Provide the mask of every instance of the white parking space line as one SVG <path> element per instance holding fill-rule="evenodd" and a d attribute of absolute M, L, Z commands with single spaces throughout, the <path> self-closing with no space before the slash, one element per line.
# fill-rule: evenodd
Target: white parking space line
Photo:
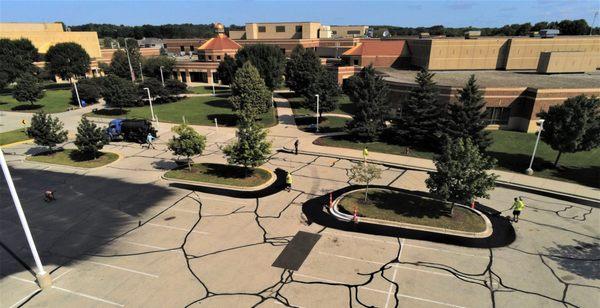
<path fill-rule="evenodd" d="M 340 284 L 344 285 L 345 283 L 333 280 L 326 279 L 318 277 L 308 275 L 300 274 L 296 272 L 292 275 L 297 276 L 299 276 L 317 280 L 325 282 Z M 362 286 L 359 286 L 360 289 L 368 290 L 374 292 L 385 294 L 387 294 L 387 292 L 385 291 L 374 289 Z"/>
<path fill-rule="evenodd" d="M 54 289 L 68 293 L 76 295 L 90 299 L 109 304 L 114 306 L 123 307 L 124 307 L 124 305 L 110 301 L 93 296 L 86 294 L 66 289 L 56 286 L 52 286 L 52 289 Z"/>
<path fill-rule="evenodd" d="M 388 241 L 375 238 L 366 237 L 350 235 L 337 232 L 333 232 L 326 231 L 321 233 L 321 234 L 325 234 L 335 236 L 339 236 L 352 238 L 370 241 L 383 242 L 381 243 L 392 244 L 397 244 L 397 242 Z"/>
<path fill-rule="evenodd" d="M 438 251 L 449 253 L 466 256 L 479 258 L 488 259 L 490 258 L 487 256 L 483 256 L 465 253 L 458 252 L 450 250 L 434 248 L 416 245 L 410 244 L 405 244 L 406 246 L 420 249 L 424 249 Z"/>
<path fill-rule="evenodd" d="M 9 277 L 14 279 L 20 281 L 28 283 L 37 285 L 38 284 L 34 281 L 29 280 L 21 278 L 11 275 L 10 277 L 9 275 Z"/>
<path fill-rule="evenodd" d="M 389 304 L 389 301 L 391 296 L 394 283 L 390 283 L 387 296 L 386 301 L 385 307 L 387 308 Z M 398 256 L 397 261 L 401 261 L 400 260 L 404 247 L 404 240 L 401 240 L 400 245 L 400 250 Z M 396 277 L 397 273 L 397 266 L 394 270 L 392 278 L 392 282 L 395 282 Z"/>
<path fill-rule="evenodd" d="M 148 248 L 150 248 L 160 250 L 168 250 L 172 252 L 178 252 L 174 249 L 178 249 L 176 248 L 168 248 L 157 246 L 139 243 L 131 241 L 125 240 L 119 240 L 122 242 L 137 246 Z"/>
<path fill-rule="evenodd" d="M 159 227 L 176 230 L 187 232 L 190 232 L 190 231 L 191 230 L 177 227 L 163 225 L 151 223 L 147 223 L 143 225 L 148 225 L 152 226 Z M 201 231 L 192 230 L 191 233 L 205 234 L 205 235 L 209 234 L 209 233 Z"/>
<path fill-rule="evenodd" d="M 159 278 L 159 276 L 157 275 L 147 273 L 130 269 L 118 266 L 101 263 L 92 261 L 85 261 L 94 264 L 111 268 L 125 271 L 138 274 L 143 275 L 154 278 Z"/>
<path fill-rule="evenodd" d="M 66 274 L 72 271 L 74 269 L 69 269 L 59 275 L 53 278 L 53 282 L 57 281 L 60 278 Z"/>
<path fill-rule="evenodd" d="M 33 295 L 38 292 L 40 292 L 40 289 L 38 289 L 30 293 L 20 300 L 11 306 L 9 307 L 12 308 L 17 307 L 19 306 Z"/>

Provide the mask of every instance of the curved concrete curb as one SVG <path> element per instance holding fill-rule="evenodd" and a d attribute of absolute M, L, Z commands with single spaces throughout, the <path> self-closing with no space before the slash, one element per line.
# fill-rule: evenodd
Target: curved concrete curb
<path fill-rule="evenodd" d="M 486 227 L 485 231 L 478 232 L 472 232 L 449 229 L 413 224 L 362 217 L 358 217 L 358 222 L 370 223 L 370 224 L 390 226 L 419 231 L 429 232 L 448 235 L 471 238 L 486 238 L 492 235 L 493 231 L 493 228 L 491 223 L 487 216 L 477 210 L 460 204 L 454 205 L 464 208 L 473 212 L 480 216 L 484 220 Z M 351 190 L 342 194 L 334 200 L 332 207 L 329 211 L 335 218 L 342 221 L 351 222 L 353 221 L 353 216 L 341 212 L 338 207 L 339 202 L 348 194 L 364 189 L 354 189 L 356 190 Z M 435 200 L 434 199 L 401 192 L 401 193 L 425 199 Z M 394 189 L 390 189 L 388 190 L 395 191 Z"/>
<path fill-rule="evenodd" d="M 28 160 L 27 158 L 32 156 L 34 155 L 29 154 L 24 157 L 26 158 L 22 160 L 23 162 L 35 164 L 41 164 L 51 166 L 57 166 L 75 169 L 77 170 L 88 171 L 94 170 L 106 167 L 119 161 L 124 157 L 120 153 L 112 151 L 106 151 L 103 153 L 112 153 L 118 155 L 117 159 L 107 164 L 101 166 L 95 167 L 83 167 L 73 166 L 61 164 L 57 164 L 44 162 L 34 161 Z"/>
<path fill-rule="evenodd" d="M 272 185 L 277 179 L 276 174 L 272 171 L 268 169 L 262 168 L 257 168 L 267 171 L 270 175 L 270 179 L 266 182 L 260 185 L 256 186 L 248 187 L 238 186 L 226 185 L 204 182 L 185 180 L 170 178 L 165 177 L 166 172 L 161 175 L 161 179 L 162 179 L 170 183 L 182 184 L 203 187 L 221 189 L 233 191 L 248 192 L 254 192 L 262 190 Z"/>

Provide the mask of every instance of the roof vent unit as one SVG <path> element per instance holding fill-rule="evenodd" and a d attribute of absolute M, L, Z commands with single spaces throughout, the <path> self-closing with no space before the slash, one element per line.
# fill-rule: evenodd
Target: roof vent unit
<path fill-rule="evenodd" d="M 421 32 L 420 34 L 419 32 L 419 38 L 421 39 L 428 38 L 432 37 L 430 35 L 430 33 L 426 32 Z"/>
<path fill-rule="evenodd" d="M 543 29 L 539 31 L 539 33 L 541 38 L 552 38 L 558 35 L 559 35 L 560 31 L 557 29 Z"/>
<path fill-rule="evenodd" d="M 464 33 L 465 39 L 476 39 L 481 36 L 481 31 L 467 31 Z"/>

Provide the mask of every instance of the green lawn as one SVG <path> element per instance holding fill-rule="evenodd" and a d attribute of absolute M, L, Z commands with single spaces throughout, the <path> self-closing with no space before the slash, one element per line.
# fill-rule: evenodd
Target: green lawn
<path fill-rule="evenodd" d="M 397 191 L 378 189 L 369 189 L 369 199 L 365 202 L 364 198 L 365 194 L 363 190 L 356 191 L 344 196 L 338 205 L 341 211 L 350 214 L 354 212 L 355 206 L 358 210 L 358 216 L 363 217 L 420 225 L 463 231 L 474 232 L 482 232 L 486 228 L 484 219 L 474 212 L 464 208 L 455 206 L 452 215 L 450 215 L 450 206 L 443 202 L 436 200 L 422 198 L 418 196 L 402 193 Z"/>
<path fill-rule="evenodd" d="M 54 164 L 71 166 L 83 168 L 93 168 L 106 165 L 117 160 L 119 156 L 117 154 L 108 152 L 102 152 L 100 157 L 94 159 L 90 159 L 86 157 L 82 157 L 78 151 L 71 149 L 65 149 L 63 150 L 57 151 L 50 153 L 45 152 L 34 156 L 29 156 L 25 159 L 32 161 Z"/>
<path fill-rule="evenodd" d="M 347 121 L 351 119 L 340 117 L 336 117 L 329 116 L 320 118 L 319 125 L 319 133 L 325 133 L 340 132 L 344 131 L 345 126 Z M 298 128 L 304 131 L 309 132 L 315 132 L 316 117 L 312 116 L 307 116 L 305 117 L 296 117 L 295 120 Z"/>
<path fill-rule="evenodd" d="M 564 180 L 592 187 L 600 187 L 600 148 L 585 152 L 573 153 L 563 153 L 559 162 L 560 167 L 556 169 L 552 166 L 557 154 L 550 146 L 540 141 L 533 167 L 535 176 L 559 180 Z M 488 154 L 498 160 L 497 169 L 521 173 L 527 168 L 535 142 L 536 135 L 520 132 L 499 130 L 490 132 L 494 143 L 488 148 Z M 360 150 L 367 146 L 371 152 L 377 152 L 431 159 L 434 154 L 428 151 L 420 151 L 412 149 L 406 154 L 406 147 L 382 142 L 359 143 L 346 136 L 320 137 L 313 143 L 320 145 L 356 149 Z"/>
<path fill-rule="evenodd" d="M 0 133 L 0 145 L 4 145 L 26 140 L 31 139 L 27 136 L 26 131 L 26 129 L 18 129 L 16 130 Z"/>
<path fill-rule="evenodd" d="M 193 87 L 188 87 L 188 93 L 201 94 L 212 94 L 212 86 L 197 86 Z M 230 92 L 230 88 L 226 87 L 215 86 L 215 92 L 216 94 L 223 93 L 228 93 Z"/>
<path fill-rule="evenodd" d="M 249 174 L 243 167 L 221 164 L 201 163 L 192 165 L 192 171 L 190 172 L 187 166 L 184 166 L 179 169 L 168 171 L 165 175 L 166 178 L 177 179 L 209 183 L 233 186 L 246 187 L 252 187 L 261 185 L 267 182 L 271 179 L 271 173 L 261 168 L 254 168 Z"/>
<path fill-rule="evenodd" d="M 237 122 L 237 117 L 230 104 L 227 98 L 207 96 L 209 97 L 189 97 L 175 102 L 153 105 L 154 111 L 160 122 L 183 123 L 182 117 L 185 116 L 186 123 L 194 125 L 201 125 L 214 126 L 214 118 L 217 118 L 218 126 L 235 126 Z M 103 109 L 88 113 L 87 115 L 93 117 L 126 118 L 141 118 L 150 119 L 151 115 L 149 106 L 125 108 L 125 114 L 118 114 L 115 109 L 109 110 Z M 273 109 L 262 115 L 260 122 L 263 126 L 268 127 L 277 124 L 276 111 Z"/>
<path fill-rule="evenodd" d="M 67 109 L 74 106 L 70 104 L 71 94 L 71 90 L 46 90 L 44 97 L 33 104 L 27 103 L 22 103 L 17 101 L 9 94 L 0 95 L 0 110 L 3 111 L 36 112 L 43 110 L 47 113 L 54 113 L 67 111 Z"/>
<path fill-rule="evenodd" d="M 291 106 L 293 110 L 295 116 L 310 115 L 315 114 L 311 110 L 307 109 L 302 106 L 304 99 L 300 97 L 298 97 L 293 93 L 280 93 L 282 94 L 277 94 L 289 100 Z M 346 95 L 342 95 L 337 98 L 339 103 L 338 108 L 329 113 L 351 114 L 354 109 L 354 105 L 352 103 Z"/>

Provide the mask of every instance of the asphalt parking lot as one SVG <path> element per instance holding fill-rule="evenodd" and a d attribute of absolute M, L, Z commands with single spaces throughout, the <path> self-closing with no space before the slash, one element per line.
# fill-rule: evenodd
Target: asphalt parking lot
<path fill-rule="evenodd" d="M 37 288 L 31 268 L 33 263 L 13 207 L 6 189 L 1 189 L 2 207 L 0 211 L 0 306 L 89 307 L 170 307 L 193 306 L 226 307 L 279 307 L 283 305 L 299 307 L 344 307 L 349 306 L 402 307 L 490 307 L 497 306 L 596 307 L 600 299 L 600 215 L 596 208 L 497 187 L 483 204 L 507 214 L 513 196 L 522 195 L 528 206 L 520 222 L 514 225 L 518 237 L 509 246 L 496 248 L 469 248 L 406 238 L 385 237 L 333 229 L 313 223 L 308 225 L 301 208 L 305 201 L 348 185 L 346 170 L 352 163 L 346 160 L 306 155 L 274 154 L 265 167 L 293 170 L 295 180 L 292 192 L 282 191 L 266 197 L 243 199 L 171 187 L 159 177 L 171 164 L 171 156 L 160 143 L 157 150 L 141 149 L 138 145 L 118 144 L 107 147 L 122 154 L 122 159 L 106 167 L 87 171 L 20 161 L 19 154 L 29 150 L 25 146 L 14 150 L 16 155 L 10 156 L 15 181 L 43 262 L 53 278 L 53 287 L 42 291 Z M 271 266 L 298 231 L 314 233 L 321 236 L 298 271 Z M 374 184 L 424 191 L 424 173 L 382 167 L 384 176 Z M 217 146 L 233 136 L 210 136 L 206 154 L 195 161 L 224 161 Z M 57 189 L 58 202 L 47 204 L 41 200 L 40 192 L 47 187 Z M 283 144 L 289 140 L 274 140 Z"/>

